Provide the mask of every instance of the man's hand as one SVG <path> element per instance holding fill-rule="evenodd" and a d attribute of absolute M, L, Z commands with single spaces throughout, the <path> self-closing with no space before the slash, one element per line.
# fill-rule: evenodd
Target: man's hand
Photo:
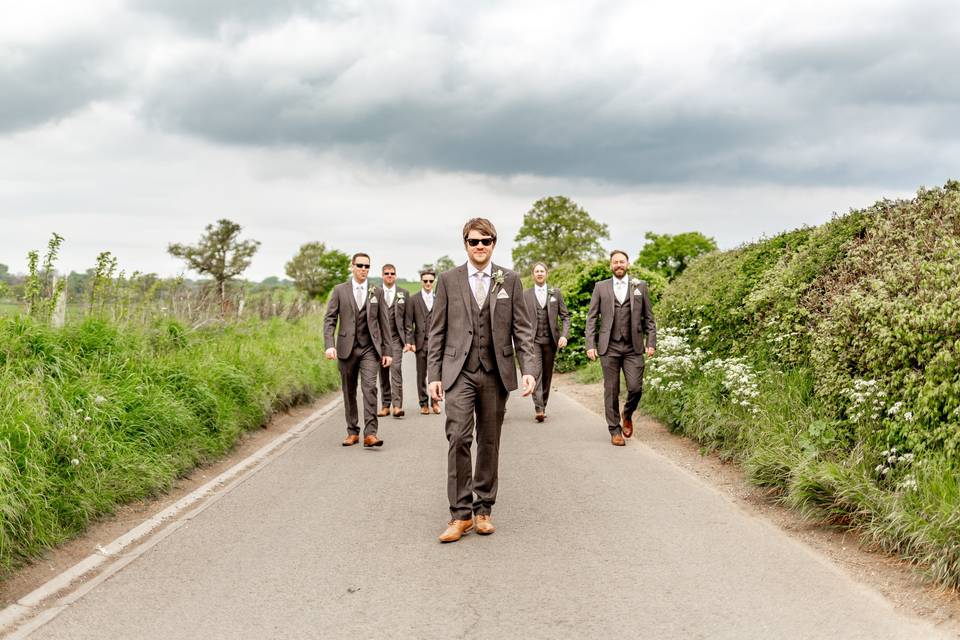
<path fill-rule="evenodd" d="M 597 350 L 595 349 L 588 349 L 587 351 L 587 355 L 588 359 L 592 361 L 596 360 L 597 356 Z"/>
<path fill-rule="evenodd" d="M 415 352 L 416 350 L 415 344 L 406 344 L 404 348 L 405 351 L 410 352 Z"/>
<path fill-rule="evenodd" d="M 442 400 L 444 395 L 442 387 L 442 382 L 438 381 L 433 381 L 428 384 L 428 388 L 430 396 L 434 401 L 438 402 Z"/>
<path fill-rule="evenodd" d="M 564 348 L 567 344 L 568 343 L 567 338 L 563 336 L 559 338 L 557 347 L 560 349 Z"/>
<path fill-rule="evenodd" d="M 654 347 L 650 346 L 647 346 L 645 352 L 647 357 L 652 357 L 656 351 Z"/>
<path fill-rule="evenodd" d="M 337 358 L 337 352 L 336 348 L 330 348 L 325 351 L 325 356 L 328 360 L 332 360 Z"/>
<path fill-rule="evenodd" d="M 390 366 L 393 360 L 393 358 L 389 356 L 383 356 L 382 359 L 382 368 L 386 368 Z"/>
<path fill-rule="evenodd" d="M 530 395 L 534 390 L 536 386 L 536 380 L 533 376 L 529 375 L 523 375 L 521 380 L 522 390 L 522 396 L 526 397 Z"/>

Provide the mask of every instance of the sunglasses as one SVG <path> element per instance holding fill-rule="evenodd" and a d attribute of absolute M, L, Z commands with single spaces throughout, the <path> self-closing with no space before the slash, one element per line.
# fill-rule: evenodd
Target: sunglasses
<path fill-rule="evenodd" d="M 487 237 L 483 238 L 471 238 L 465 239 L 469 246 L 475 247 L 481 244 L 486 247 L 490 246 L 496 241 L 496 237 Z"/>
<path fill-rule="evenodd" d="M 397 274 L 394 272 L 383 272 L 383 275 L 386 276 L 393 276 Z"/>
<path fill-rule="evenodd" d="M 436 281 L 433 279 L 423 279 L 422 282 L 426 284 L 427 283 L 432 283 Z"/>
<path fill-rule="evenodd" d="M 358 263 L 354 263 L 354 266 L 361 269 L 369 269 L 371 265 L 369 264 Z"/>

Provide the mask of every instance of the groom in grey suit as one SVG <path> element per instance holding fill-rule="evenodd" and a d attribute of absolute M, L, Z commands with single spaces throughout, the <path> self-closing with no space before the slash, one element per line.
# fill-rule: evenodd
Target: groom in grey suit
<path fill-rule="evenodd" d="M 370 267 L 370 256 L 358 252 L 351 259 L 353 276 L 349 281 L 335 286 L 328 303 L 324 324 L 324 334 L 327 359 L 338 359 L 348 434 L 341 445 L 350 446 L 360 442 L 358 421 L 357 388 L 359 377 L 364 407 L 364 447 L 380 447 L 384 442 L 378 438 L 377 399 L 378 370 L 391 364 L 390 340 L 391 336 L 382 291 L 367 281 Z"/>
<path fill-rule="evenodd" d="M 524 291 L 525 302 L 530 310 L 534 324 L 535 348 L 541 363 L 541 375 L 533 395 L 536 422 L 544 422 L 545 412 L 549 398 L 555 359 L 557 350 L 565 347 L 569 339 L 570 323 L 570 315 L 559 287 L 549 288 L 546 283 L 547 273 L 546 264 L 539 262 L 533 266 L 534 286 Z"/>
<path fill-rule="evenodd" d="M 526 305 L 519 275 L 492 263 L 491 259 L 496 240 L 496 229 L 488 219 L 474 217 L 464 225 L 463 238 L 469 262 L 439 275 L 428 335 L 428 388 L 434 401 L 446 399 L 446 435 L 448 442 L 448 471 L 447 492 L 452 518 L 439 540 L 453 543 L 475 527 L 480 535 L 492 534 L 495 530 L 491 520 L 491 512 L 497 496 L 500 437 L 508 393 L 518 388 L 514 355 L 518 350 L 524 396 L 529 395 L 535 387 L 539 366 L 534 350 L 532 321 Z M 475 432 L 477 441 L 476 470 L 474 474 L 471 451 Z"/>
<path fill-rule="evenodd" d="M 585 343 L 588 359 L 595 360 L 599 355 L 603 372 L 605 415 L 613 446 L 625 446 L 625 438 L 632 437 L 633 425 L 632 417 L 641 399 L 644 367 L 644 353 L 648 358 L 654 354 L 656 343 L 656 328 L 646 281 L 630 278 L 628 274 L 629 258 L 624 251 L 616 250 L 610 253 L 612 278 L 595 284 L 586 321 Z M 621 417 L 619 402 L 621 370 L 627 385 L 627 397 Z"/>

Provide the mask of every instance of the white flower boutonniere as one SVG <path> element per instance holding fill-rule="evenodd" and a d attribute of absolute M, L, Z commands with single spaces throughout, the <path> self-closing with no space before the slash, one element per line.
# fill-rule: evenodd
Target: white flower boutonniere
<path fill-rule="evenodd" d="M 368 295 L 368 299 L 370 300 L 374 300 L 375 299 L 377 290 L 375 286 L 371 286 L 369 289 Z"/>
<path fill-rule="evenodd" d="M 493 273 L 493 278 L 494 282 L 498 285 L 502 285 L 504 281 L 504 274 L 501 268 L 497 270 L 497 271 Z"/>
<path fill-rule="evenodd" d="M 397 297 L 397 304 L 401 304 L 405 303 L 405 297 L 404 293 L 400 292 L 398 292 Z"/>

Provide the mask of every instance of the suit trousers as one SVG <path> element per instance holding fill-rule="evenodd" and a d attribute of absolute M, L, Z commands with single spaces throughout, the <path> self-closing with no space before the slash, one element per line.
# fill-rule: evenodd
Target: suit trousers
<path fill-rule="evenodd" d="M 600 359 L 604 382 L 604 399 L 605 415 L 610 433 L 615 434 L 621 431 L 619 403 L 620 399 L 620 374 L 622 370 L 627 388 L 627 398 L 623 408 L 623 417 L 631 418 L 641 399 L 644 367 L 644 356 L 635 352 L 630 342 L 611 340 L 606 353 Z"/>
<path fill-rule="evenodd" d="M 430 399 L 428 395 L 426 382 L 427 370 L 427 351 L 426 344 L 421 348 L 416 350 L 415 354 L 416 360 L 417 382 L 417 388 L 419 403 L 420 407 L 426 407 L 430 405 Z"/>
<path fill-rule="evenodd" d="M 348 359 L 338 359 L 344 402 L 344 406 L 348 435 L 358 435 L 360 431 L 357 400 L 358 382 L 362 393 L 364 414 L 364 436 L 376 434 L 378 429 L 377 408 L 377 383 L 378 369 L 381 369 L 380 360 L 373 345 L 365 347 L 355 347 Z"/>
<path fill-rule="evenodd" d="M 474 371 L 462 371 L 450 389 L 445 392 L 446 434 L 448 442 L 448 476 L 447 489 L 451 515 L 454 519 L 465 520 L 475 515 L 489 515 L 496 500 L 498 484 L 499 445 L 508 394 L 496 371 L 487 372 L 481 367 Z M 475 432 L 477 442 L 476 465 L 474 474 L 471 454 Z"/>
<path fill-rule="evenodd" d="M 538 380 L 536 388 L 533 395 L 534 406 L 537 413 L 544 413 L 549 398 L 556 352 L 556 347 L 551 343 L 547 344 L 535 344 L 536 351 L 540 359 L 541 367 L 541 375 Z"/>
<path fill-rule="evenodd" d="M 402 345 L 398 342 L 391 344 L 391 356 L 393 360 L 389 368 L 381 368 L 379 376 L 379 384 L 381 396 L 381 407 L 387 407 L 402 408 L 403 393 L 402 388 L 402 366 L 403 352 Z"/>

